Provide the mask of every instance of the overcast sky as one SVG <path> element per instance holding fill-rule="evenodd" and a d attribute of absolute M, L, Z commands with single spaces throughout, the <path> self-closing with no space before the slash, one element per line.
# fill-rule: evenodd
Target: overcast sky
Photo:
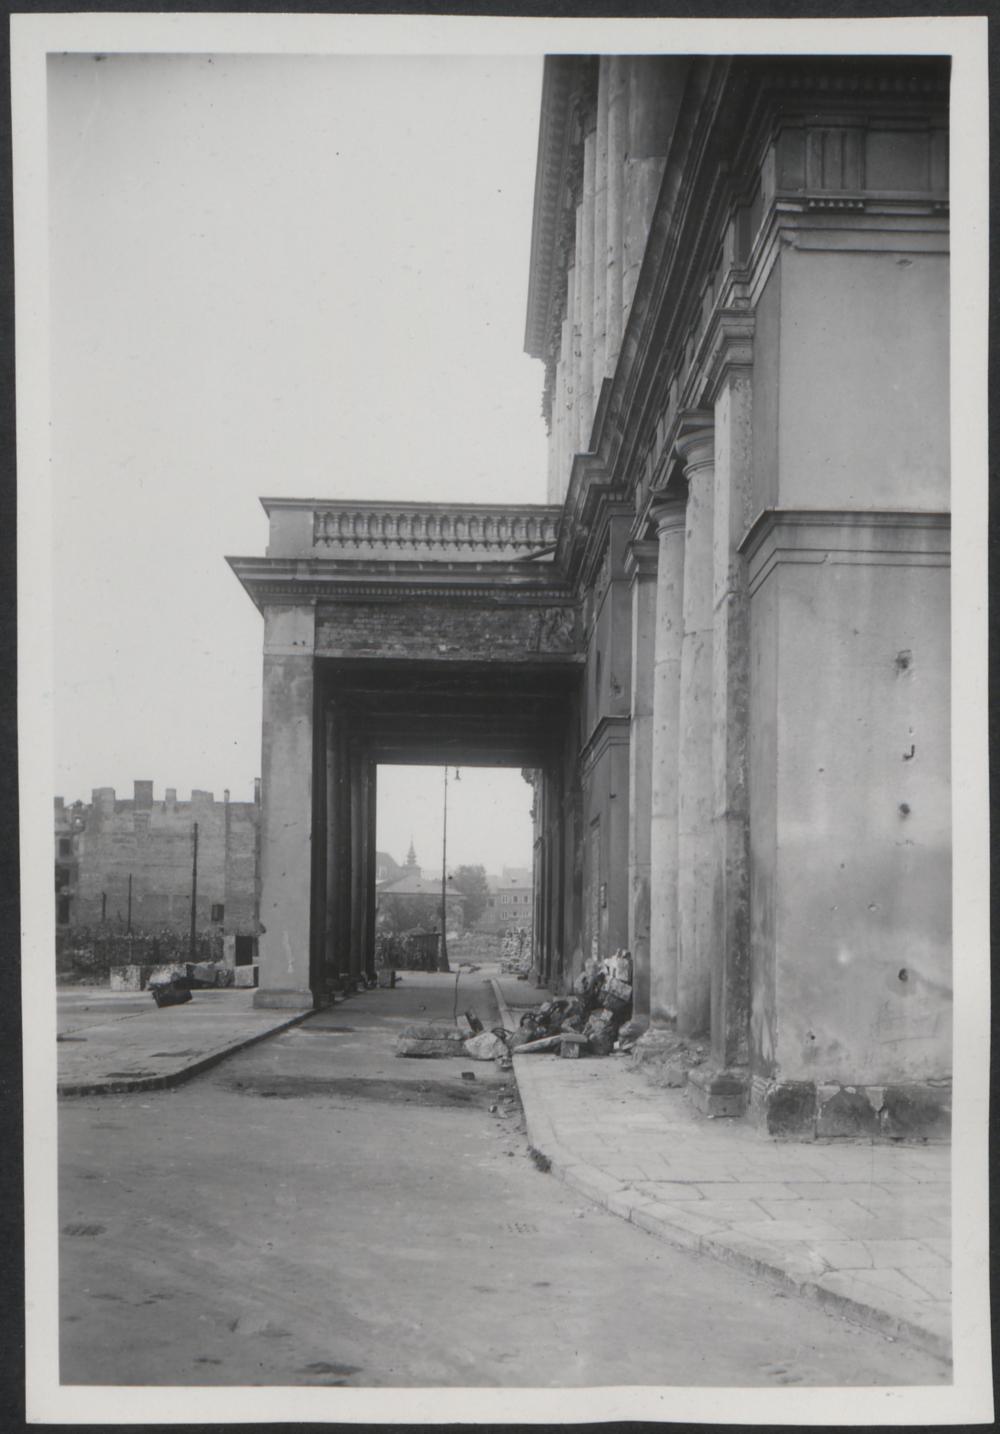
<path fill-rule="evenodd" d="M 540 412 L 542 368 L 522 353 L 541 72 L 541 58 L 133 56 L 70 57 L 49 59 L 52 443 L 56 570 L 56 792 L 72 800 L 106 784 L 129 796 L 134 778 L 152 778 L 156 789 L 203 787 L 246 800 L 260 771 L 261 619 L 225 564 L 224 556 L 263 554 L 267 531 L 259 495 L 545 502 L 545 434 Z M 456 790 L 449 860 L 499 866 L 530 862 L 529 791 L 517 773 L 469 772 Z M 424 866 L 440 865 L 440 773 L 410 770 L 382 776 L 379 843 L 402 861 L 412 833 Z"/>

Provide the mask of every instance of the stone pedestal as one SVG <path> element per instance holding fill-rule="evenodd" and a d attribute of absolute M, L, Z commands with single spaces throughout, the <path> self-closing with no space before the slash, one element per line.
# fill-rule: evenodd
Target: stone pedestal
<path fill-rule="evenodd" d="M 734 1117 L 743 1115 L 747 1105 L 748 1077 L 746 1071 L 731 1071 L 712 1065 L 695 1066 L 688 1072 L 687 1087 L 693 1104 L 701 1113 L 713 1117 Z"/>

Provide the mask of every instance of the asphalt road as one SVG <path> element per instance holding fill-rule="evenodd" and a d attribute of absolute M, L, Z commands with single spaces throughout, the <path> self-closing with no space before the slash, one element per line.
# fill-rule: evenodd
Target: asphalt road
<path fill-rule="evenodd" d="M 394 1036 L 407 1020 L 452 1017 L 453 993 L 404 982 L 385 1017 L 385 1002 L 361 995 L 237 1056 L 174 1091 L 64 1099 L 60 1104 L 61 1380 L 70 1384 L 446 1386 L 725 1385 L 891 1385 L 947 1382 L 951 1373 L 935 1358 L 861 1328 L 717 1262 L 669 1247 L 582 1199 L 535 1167 L 522 1132 L 512 1079 L 485 1062 L 397 1059 Z M 487 988 L 473 975 L 464 977 L 459 1010 L 474 1006 L 488 1025 L 497 1021 Z"/>

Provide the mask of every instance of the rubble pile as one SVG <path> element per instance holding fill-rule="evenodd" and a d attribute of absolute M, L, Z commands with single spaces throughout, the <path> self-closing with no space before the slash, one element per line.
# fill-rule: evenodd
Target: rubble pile
<path fill-rule="evenodd" d="M 501 1026 L 487 1031 L 473 1012 L 467 1012 L 464 1025 L 432 1021 L 406 1025 L 399 1033 L 396 1043 L 396 1056 L 427 1058 L 451 1056 L 482 1061 L 498 1060 L 501 1068 L 509 1068 L 510 1056 L 505 1032 Z"/>
<path fill-rule="evenodd" d="M 632 964 L 630 952 L 620 949 L 604 961 L 589 960 L 575 982 L 571 995 L 553 998 L 522 1014 L 517 1028 L 509 1031 L 499 1026 L 487 1031 L 472 1011 L 465 1013 L 464 1024 L 437 1022 L 408 1025 L 398 1034 L 396 1049 L 397 1056 L 418 1057 L 455 1056 L 480 1060 L 498 1060 L 502 1069 L 509 1067 L 512 1053 L 554 1052 L 565 1058 L 578 1058 L 584 1055 L 608 1056 L 615 1049 L 629 1049 L 636 1037 L 627 1026 L 632 1012 Z"/>
<path fill-rule="evenodd" d="M 623 1030 L 632 1013 L 632 965 L 630 952 L 620 949 L 604 961 L 589 960 L 574 983 L 573 994 L 548 1001 L 521 1016 L 519 1028 L 508 1036 L 509 1048 L 524 1053 L 553 1051 L 567 1058 L 577 1058 L 584 1054 L 607 1056 L 627 1038 Z"/>

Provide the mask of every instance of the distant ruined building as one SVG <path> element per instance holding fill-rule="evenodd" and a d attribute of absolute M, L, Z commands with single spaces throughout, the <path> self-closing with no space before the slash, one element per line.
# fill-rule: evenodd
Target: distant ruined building
<path fill-rule="evenodd" d="M 550 460 L 547 506 L 264 499 L 271 529 L 266 556 L 229 560 L 265 620 L 260 1004 L 305 1008 L 324 1002 L 337 969 L 371 967 L 374 947 L 376 766 L 382 762 L 473 762 L 528 768 L 535 790 L 534 957 L 537 977 L 563 991 L 589 955 L 632 950 L 644 1049 L 652 1055 L 678 1039 L 703 1045 L 707 1058 L 690 1072 L 690 1095 L 707 1114 L 742 1113 L 774 1135 L 933 1135 L 947 1130 L 951 1071 L 949 496 L 948 63 L 935 57 L 556 57 L 544 66 L 525 347 L 542 362 Z"/>
<path fill-rule="evenodd" d="M 77 802 L 68 808 L 62 798 L 55 799 L 57 931 L 68 928 L 103 928 L 113 932 L 187 932 L 190 926 L 195 824 L 198 828 L 196 918 L 198 931 L 211 927 L 249 939 L 257 934 L 260 813 L 259 792 L 248 802 L 231 802 L 228 791 L 220 802 L 209 791 L 193 790 L 189 801 L 178 800 L 175 788 L 167 788 L 162 800 L 154 800 L 152 781 L 136 781 L 131 799 L 118 798 L 113 787 L 95 788 L 90 803 Z"/>

